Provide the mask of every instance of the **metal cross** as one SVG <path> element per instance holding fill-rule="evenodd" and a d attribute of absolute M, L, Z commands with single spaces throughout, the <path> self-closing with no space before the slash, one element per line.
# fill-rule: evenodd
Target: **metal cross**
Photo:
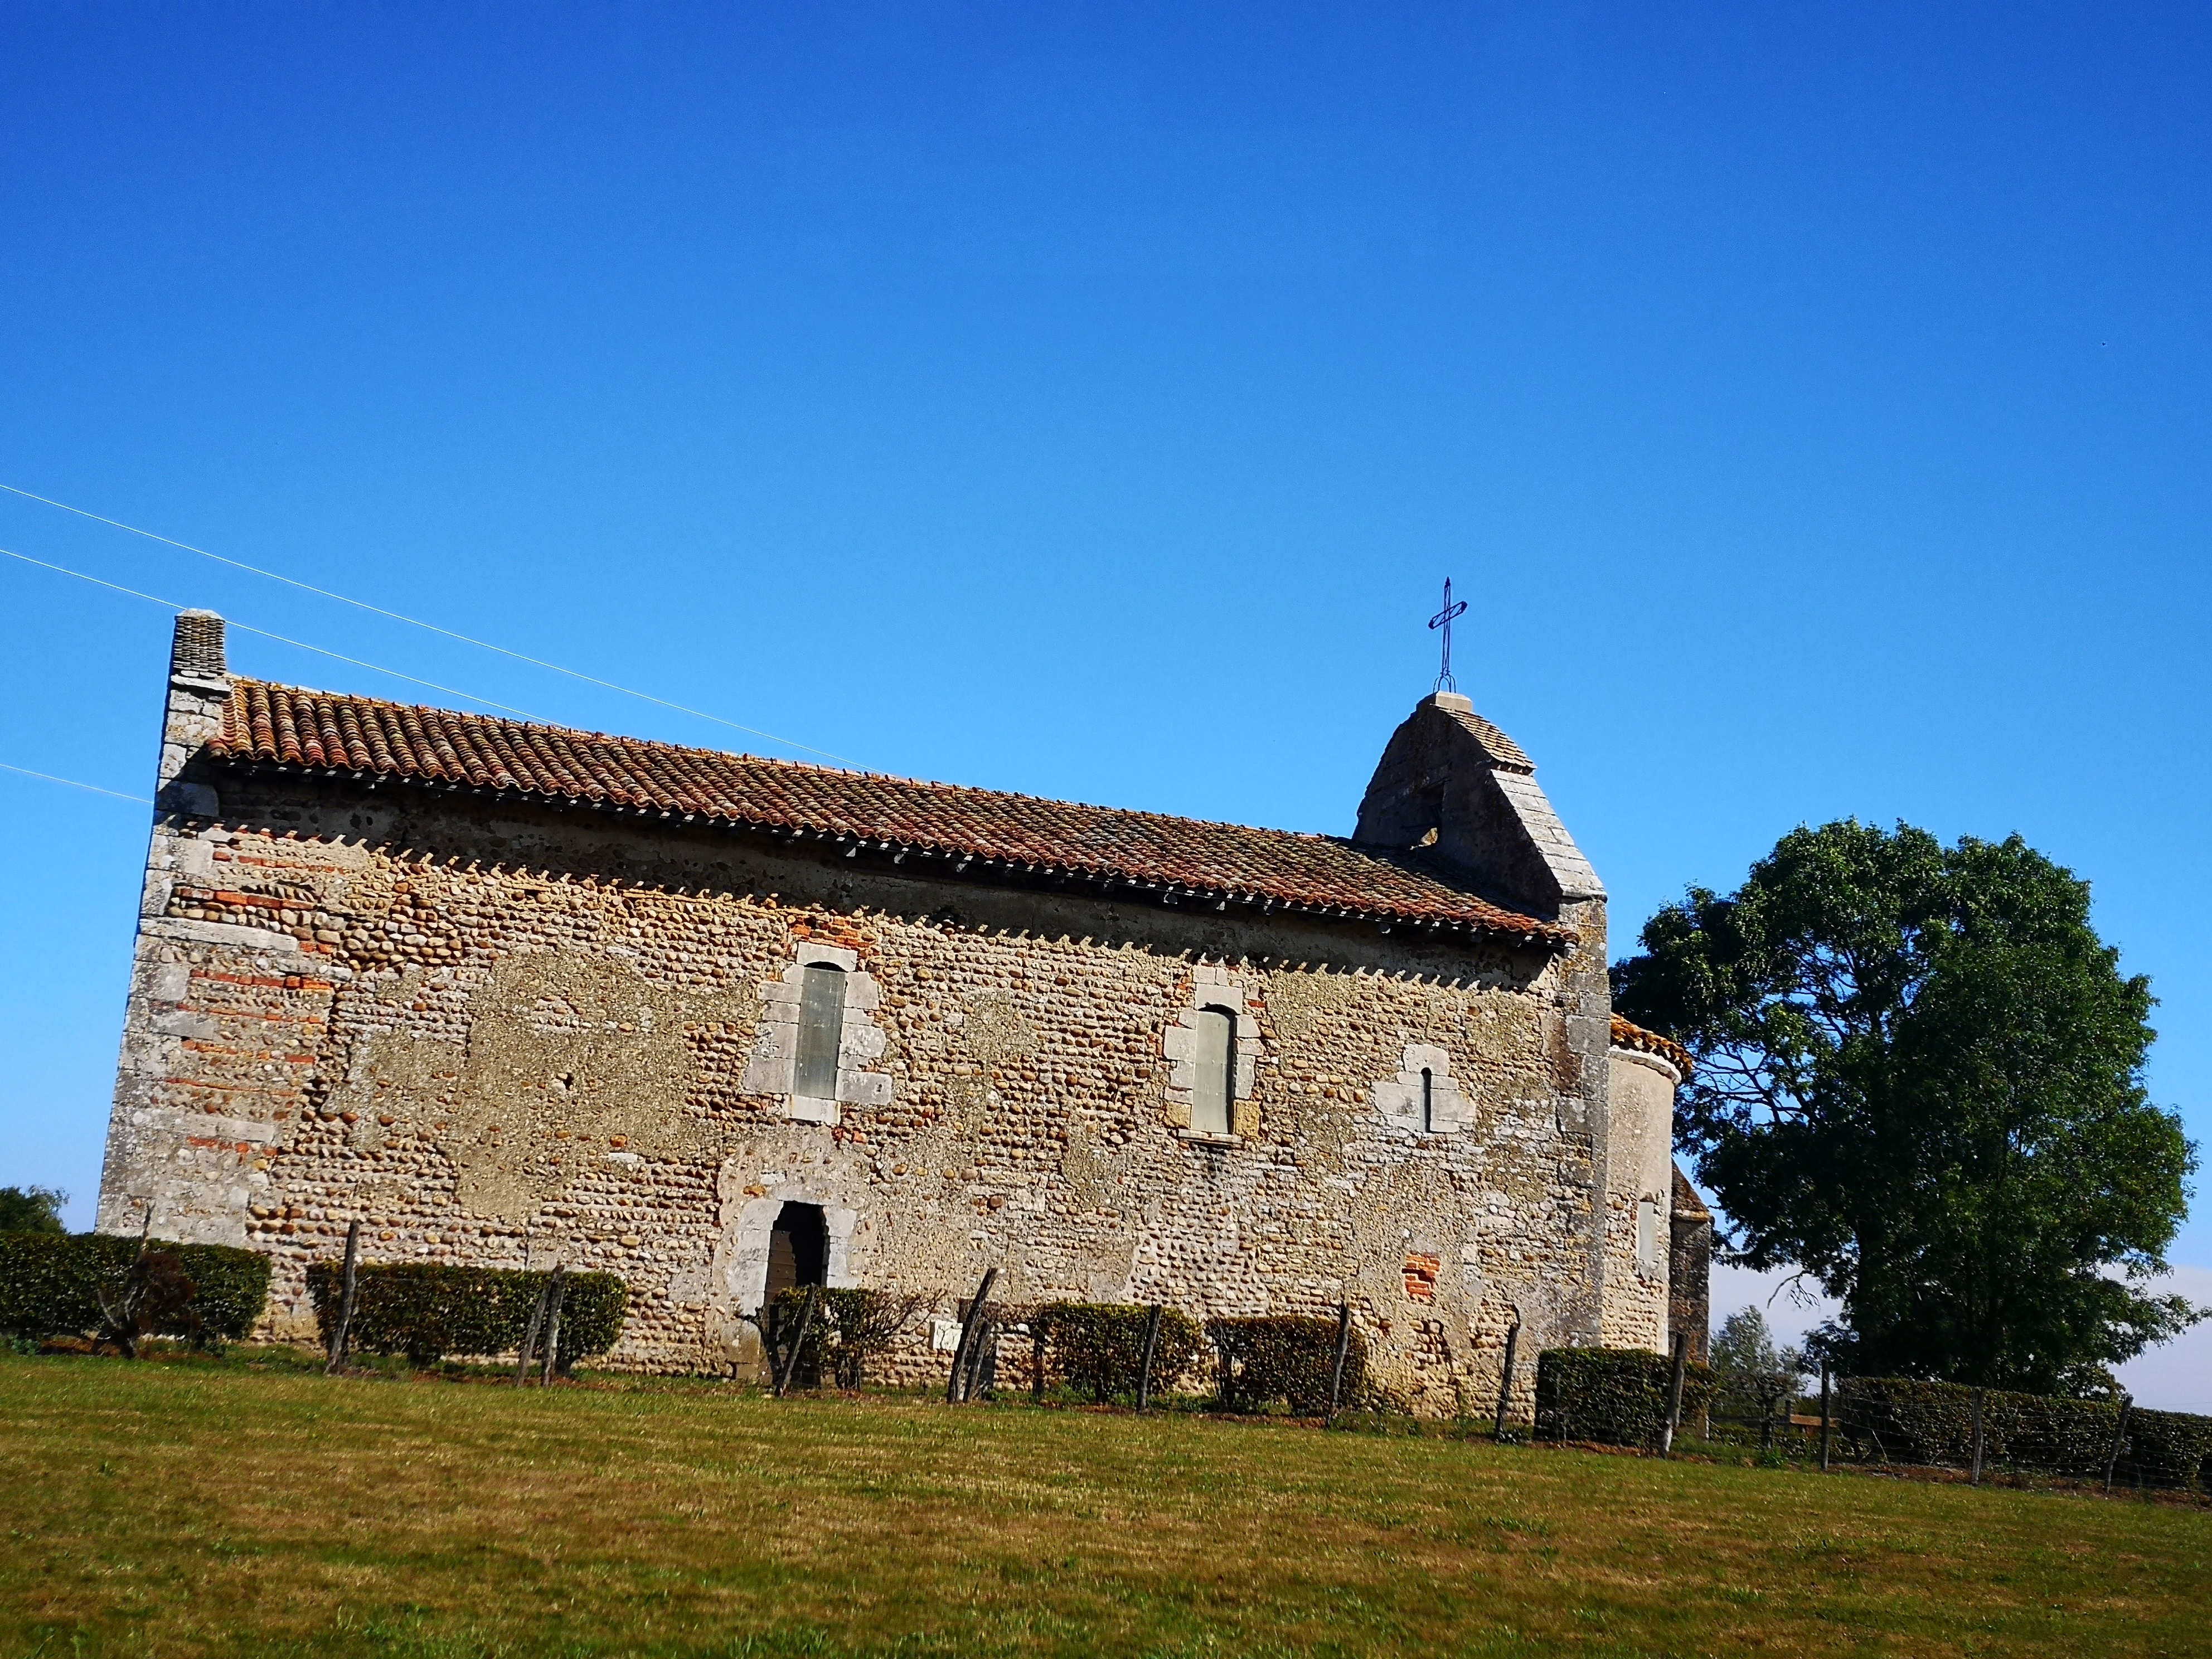
<path fill-rule="evenodd" d="M 1447 577 L 1443 589 L 1443 608 L 1428 622 L 1431 630 L 1442 629 L 1442 651 L 1441 671 L 1434 687 L 1437 691 L 1457 691 L 1457 686 L 1451 672 L 1451 625 L 1454 619 L 1466 611 L 1468 606 L 1465 601 L 1453 602 L 1451 580 Z"/>

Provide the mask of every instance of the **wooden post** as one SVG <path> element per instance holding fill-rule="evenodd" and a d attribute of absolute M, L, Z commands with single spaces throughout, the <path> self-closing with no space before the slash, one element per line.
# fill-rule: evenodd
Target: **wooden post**
<path fill-rule="evenodd" d="M 1517 1347 L 1522 1326 L 1516 1311 L 1516 1317 L 1507 1335 L 1503 1361 L 1503 1369 L 1493 1432 L 1494 1442 L 1504 1443 L 1511 1399 Z"/>
<path fill-rule="evenodd" d="M 1137 1408 L 1141 1413 L 1149 1407 L 1150 1381 L 1155 1351 L 1163 1314 L 1163 1304 L 1154 1304 L 1151 1308 L 1143 1348 L 1137 1396 Z"/>
<path fill-rule="evenodd" d="M 526 1386 L 531 1363 L 545 1317 L 550 1297 L 550 1278 L 538 1294 L 520 1346 L 514 1378 L 515 1386 Z"/>
<path fill-rule="evenodd" d="M 1820 1374 L 1820 1466 L 1824 1474 L 1830 1469 L 1832 1426 L 1831 1370 L 1828 1363 L 1823 1362 Z"/>
<path fill-rule="evenodd" d="M 1666 1422 L 1663 1427 L 1661 1450 L 1662 1457 L 1670 1456 L 1673 1442 L 1679 1428 L 1686 1378 L 1687 1345 L 1687 1330 L 1678 1330 L 1674 1334 Z"/>
<path fill-rule="evenodd" d="M 966 1377 L 962 1391 L 963 1399 L 971 1401 L 986 1396 L 989 1388 L 995 1387 L 996 1350 L 999 1330 L 998 1324 L 987 1315 L 978 1324 L 975 1339 L 970 1346 Z M 986 1384 L 987 1371 L 992 1381 Z"/>
<path fill-rule="evenodd" d="M 342 1275 L 342 1296 L 339 1316 L 333 1334 L 325 1375 L 341 1374 L 347 1367 L 350 1325 L 356 1302 L 358 1255 L 361 1224 L 357 1218 L 349 1224 Z"/>
<path fill-rule="evenodd" d="M 1984 1448 L 1984 1413 L 1986 1387 L 1978 1387 L 1973 1395 L 1970 1484 L 1978 1486 L 1981 1483 Z"/>
<path fill-rule="evenodd" d="M 1328 1418 L 1332 1421 L 1341 1405 L 1343 1376 L 1347 1360 L 1350 1328 L 1348 1302 L 1340 1301 Z"/>
<path fill-rule="evenodd" d="M 965 1368 L 989 1292 L 1000 1271 L 994 1267 L 986 1271 L 963 1322 L 947 1387 L 947 1403 L 957 1403 L 965 1398 Z"/>
<path fill-rule="evenodd" d="M 2110 1449 L 2104 1483 L 2104 1491 L 2108 1496 L 2112 1487 L 2118 1457 L 2124 1446 L 2126 1425 L 2131 1409 L 2131 1396 L 2123 1395 L 2112 1442 Z"/>
<path fill-rule="evenodd" d="M 1046 1348 L 1048 1339 L 1049 1321 L 1040 1312 L 1029 1321 L 1032 1346 L 1032 1382 L 1033 1401 L 1042 1404 L 1046 1388 Z"/>
<path fill-rule="evenodd" d="M 556 1370 L 562 1308 L 565 1297 L 565 1265 L 556 1263 L 549 1281 L 550 1301 L 546 1336 L 540 1380 L 542 1386 L 549 1385 Z"/>
<path fill-rule="evenodd" d="M 809 1285 L 792 1344 L 775 1378 L 774 1388 L 775 1397 L 784 1397 L 794 1376 L 814 1316 L 820 1289 L 818 1285 Z"/>
<path fill-rule="evenodd" d="M 1762 1409 L 1761 1427 L 1761 1452 L 1771 1452 L 1774 1448 L 1775 1408 L 1780 1399 L 1780 1390 L 1770 1385 L 1759 1395 Z"/>

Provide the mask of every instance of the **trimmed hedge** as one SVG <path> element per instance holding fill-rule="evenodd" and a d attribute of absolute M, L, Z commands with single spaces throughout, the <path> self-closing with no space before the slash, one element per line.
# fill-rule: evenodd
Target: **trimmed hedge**
<path fill-rule="evenodd" d="M 1296 1415 L 1320 1415 L 1328 1409 L 1338 1330 L 1335 1319 L 1293 1315 L 1208 1320 L 1205 1328 L 1220 1358 L 1220 1405 L 1231 1411 L 1261 1411 L 1279 1400 Z M 1351 1327 L 1340 1405 L 1360 1402 L 1367 1392 L 1366 1346 L 1357 1324 Z"/>
<path fill-rule="evenodd" d="M 519 1352 L 540 1293 L 551 1273 L 429 1263 L 399 1263 L 358 1267 L 356 1299 L 348 1345 L 362 1352 L 404 1355 L 420 1369 L 449 1355 L 489 1356 Z M 605 1352 L 618 1340 L 627 1311 L 627 1285 L 617 1276 L 598 1273 L 565 1274 L 556 1369 L 565 1373 L 578 1358 Z M 324 1345 L 328 1346 L 339 1314 L 342 1294 L 342 1266 L 325 1260 L 309 1266 L 307 1279 Z"/>
<path fill-rule="evenodd" d="M 1657 1445 L 1664 1433 L 1672 1375 L 1671 1358 L 1648 1350 L 1571 1347 L 1543 1350 L 1538 1359 L 1534 1431 L 1539 1439 L 1639 1446 Z M 1681 1420 L 1691 1421 L 1703 1411 L 1712 1392 L 1712 1376 L 1704 1364 L 1686 1366 Z"/>
<path fill-rule="evenodd" d="M 1102 1403 L 1119 1396 L 1133 1396 L 1138 1390 L 1151 1310 L 1147 1305 L 1062 1302 L 1044 1305 L 1030 1316 L 1031 1332 L 1043 1343 L 1048 1374 Z M 1163 1391 L 1188 1369 L 1205 1345 L 1200 1325 L 1178 1309 L 1163 1308 L 1152 1370 L 1154 1387 Z"/>
<path fill-rule="evenodd" d="M 33 1339 L 65 1335 L 94 1336 L 103 1326 L 100 1292 L 117 1295 L 139 1253 L 140 1240 L 119 1235 L 0 1232 L 0 1331 Z M 258 1322 L 266 1300 L 270 1259 L 257 1251 L 220 1245 L 174 1243 L 149 1239 L 147 1248 L 174 1255 L 193 1283 L 199 1333 L 180 1328 L 173 1334 L 233 1340 L 244 1339 Z"/>
<path fill-rule="evenodd" d="M 1840 1448 L 1850 1458 L 1922 1465 L 1968 1467 L 1972 1460 L 1974 1389 L 1969 1385 L 1909 1379 L 1843 1378 L 1832 1409 Z M 1986 1464 L 2100 1479 L 2111 1459 L 2120 1407 L 2117 1402 L 2063 1399 L 1990 1389 L 1984 1399 L 1984 1455 Z M 2114 1476 L 2127 1484 L 2188 1489 L 2202 1480 L 2205 1458 L 2212 1453 L 2212 1417 L 2131 1407 Z"/>
<path fill-rule="evenodd" d="M 2118 1478 L 2144 1486 L 2196 1490 L 2212 1483 L 2212 1416 L 2135 1408 L 2130 1412 Z"/>

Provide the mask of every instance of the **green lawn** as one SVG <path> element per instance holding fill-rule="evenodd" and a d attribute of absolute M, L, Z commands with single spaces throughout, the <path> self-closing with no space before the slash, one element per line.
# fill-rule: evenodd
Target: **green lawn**
<path fill-rule="evenodd" d="M 953 1654 L 1584 1653 L 2205 1653 L 2212 1649 L 2212 1511 L 2146 1503 L 1236 1423 L 885 1398 L 775 1401 L 736 1389 L 694 1384 L 527 1391 L 437 1381 L 336 1380 L 234 1358 L 221 1364 L 0 1357 L 1 1652 Z"/>

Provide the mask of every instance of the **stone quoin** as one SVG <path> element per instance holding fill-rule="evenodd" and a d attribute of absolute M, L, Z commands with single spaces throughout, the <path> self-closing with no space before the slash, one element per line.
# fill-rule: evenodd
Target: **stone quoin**
<path fill-rule="evenodd" d="M 1689 1057 L 1610 1012 L 1604 889 L 1541 793 L 1528 756 L 1453 692 L 1425 697 L 1389 740 L 1348 840 L 1196 822 L 639 741 L 267 684 L 229 674 L 221 617 L 188 611 L 177 622 L 148 871 L 98 1213 L 103 1231 L 251 1246 L 273 1258 L 269 1336 L 312 1336 L 304 1271 L 362 1222 L 365 1259 L 610 1271 L 631 1285 L 629 1322 L 606 1364 L 637 1370 L 749 1372 L 760 1363 L 757 1316 L 773 1284 L 815 1280 L 915 1294 L 946 1316 L 993 1266 L 1002 1300 L 1162 1301 L 1202 1316 L 1352 1310 L 1382 1387 L 1424 1414 L 1490 1408 L 1508 1329 L 1521 1324 L 1522 1409 L 1540 1347 L 1595 1342 L 1664 1350 L 1678 1328 L 1703 1352 L 1711 1223 L 1670 1164 L 1673 1097 Z M 948 1364 L 921 1319 L 893 1369 L 915 1381 Z"/>

